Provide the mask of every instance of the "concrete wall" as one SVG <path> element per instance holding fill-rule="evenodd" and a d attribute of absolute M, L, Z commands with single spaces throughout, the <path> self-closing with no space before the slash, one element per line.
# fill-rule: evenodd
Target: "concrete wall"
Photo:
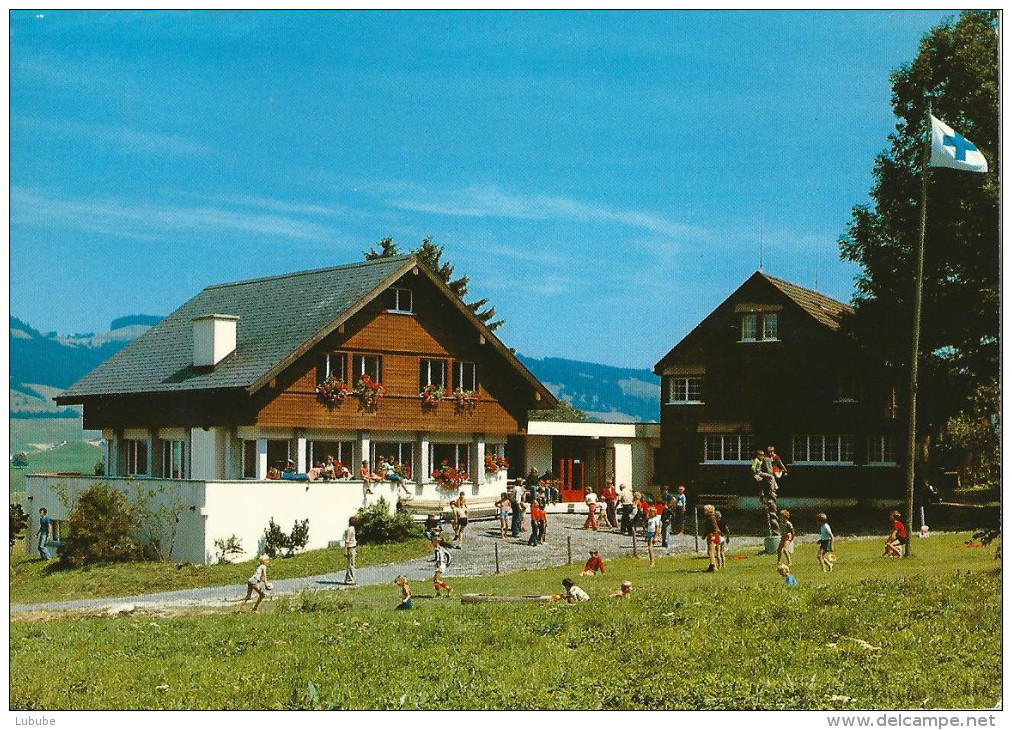
<path fill-rule="evenodd" d="M 551 435 L 527 435 L 525 441 L 525 462 L 523 472 L 526 476 L 532 466 L 538 471 L 539 475 L 550 469 L 554 470 L 553 461 L 553 444 Z"/>
<path fill-rule="evenodd" d="M 204 520 L 200 512 L 204 502 L 204 482 L 194 481 L 151 479 L 135 479 L 120 477 L 67 477 L 52 475 L 28 475 L 27 480 L 27 509 L 30 519 L 29 535 L 33 537 L 28 551 L 34 550 L 34 537 L 37 533 L 39 521 L 38 509 L 45 507 L 51 520 L 67 521 L 80 492 L 96 484 L 105 483 L 123 492 L 131 503 L 136 503 L 138 490 L 143 490 L 154 510 L 165 504 L 181 503 L 184 507 L 180 514 L 171 559 L 192 562 L 204 562 Z M 61 526 L 61 538 L 66 535 L 65 526 Z"/>

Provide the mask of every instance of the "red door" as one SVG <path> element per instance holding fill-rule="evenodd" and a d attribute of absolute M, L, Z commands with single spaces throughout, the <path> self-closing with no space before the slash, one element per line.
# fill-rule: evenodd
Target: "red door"
<path fill-rule="evenodd" d="M 559 459 L 558 468 L 558 478 L 560 482 L 561 497 L 563 502 L 579 502 L 584 500 L 585 468 L 585 463 L 581 455 L 575 455 L 569 452 Z"/>

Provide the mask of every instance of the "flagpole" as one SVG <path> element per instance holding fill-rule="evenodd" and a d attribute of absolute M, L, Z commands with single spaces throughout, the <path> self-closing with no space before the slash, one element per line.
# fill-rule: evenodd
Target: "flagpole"
<path fill-rule="evenodd" d="M 929 158 L 931 147 L 931 103 L 930 98 L 928 102 L 927 137 L 922 157 L 922 186 L 919 242 L 917 252 L 915 272 L 914 306 L 910 367 L 909 402 L 908 457 L 906 480 L 907 494 L 907 538 L 904 553 L 905 558 L 911 556 L 911 537 L 913 533 L 913 522 L 915 487 L 916 439 L 916 408 L 920 329 L 924 267 L 929 165 Z"/>

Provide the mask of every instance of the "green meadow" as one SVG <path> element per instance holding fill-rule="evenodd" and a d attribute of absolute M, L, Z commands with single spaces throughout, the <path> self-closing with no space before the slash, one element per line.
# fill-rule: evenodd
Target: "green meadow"
<path fill-rule="evenodd" d="M 11 501 L 23 501 L 23 498 L 15 500 L 14 494 L 24 494 L 26 487 L 26 474 L 49 471 L 58 472 L 77 472 L 93 476 L 96 463 L 103 459 L 103 450 L 83 441 L 72 441 L 59 447 L 37 452 L 29 452 L 29 467 L 25 469 L 16 469 L 10 466 L 10 485 Z"/>
<path fill-rule="evenodd" d="M 824 575 L 815 563 L 813 544 L 799 545 L 794 560 L 799 587 L 787 588 L 774 570 L 774 558 L 749 552 L 730 556 L 724 572 L 705 574 L 706 560 L 687 555 L 659 559 L 655 569 L 634 557 L 607 563 L 607 575 L 576 580 L 593 598 L 586 604 L 502 603 L 463 605 L 456 598 L 465 591 L 510 596 L 561 592 L 560 579 L 577 574 L 576 566 L 470 579 L 453 579 L 455 598 L 431 599 L 431 584 L 414 582 L 415 610 L 394 612 L 399 590 L 393 585 L 279 596 L 265 603 L 265 614 L 236 616 L 224 610 L 12 621 L 10 644 L 10 709 L 439 709 L 861 709 L 993 707 L 1001 697 L 1000 566 L 992 548 L 966 548 L 967 535 L 949 534 L 915 542 L 915 556 L 907 560 L 883 560 L 880 540 L 839 540 L 837 570 Z M 625 578 L 634 581 L 632 598 L 619 600 L 605 597 Z"/>

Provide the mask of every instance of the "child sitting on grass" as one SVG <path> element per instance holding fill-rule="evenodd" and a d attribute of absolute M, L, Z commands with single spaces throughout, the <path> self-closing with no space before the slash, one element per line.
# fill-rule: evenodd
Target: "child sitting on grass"
<path fill-rule="evenodd" d="M 394 581 L 395 584 L 401 587 L 402 597 L 400 603 L 396 606 L 395 610 L 409 610 L 413 608 L 412 593 L 406 577 L 400 574 Z"/>
<path fill-rule="evenodd" d="M 584 591 L 573 583 L 572 579 L 566 578 L 561 581 L 563 586 L 567 592 L 559 599 L 564 600 L 568 603 L 573 604 L 590 600 L 590 596 Z"/>
<path fill-rule="evenodd" d="M 816 519 L 820 527 L 820 532 L 819 549 L 817 555 L 817 559 L 823 572 L 832 572 L 835 560 L 834 549 L 834 536 L 828 522 L 827 516 L 823 513 L 816 514 Z"/>
<path fill-rule="evenodd" d="M 782 563 L 778 565 L 777 571 L 785 580 L 785 584 L 789 587 L 795 587 L 798 583 L 796 578 L 790 574 L 790 567 L 787 565 Z"/>
<path fill-rule="evenodd" d="M 590 556 L 583 569 L 582 576 L 592 576 L 599 572 L 604 573 L 606 572 L 602 558 L 598 555 L 598 550 L 592 549 L 590 552 Z"/>

